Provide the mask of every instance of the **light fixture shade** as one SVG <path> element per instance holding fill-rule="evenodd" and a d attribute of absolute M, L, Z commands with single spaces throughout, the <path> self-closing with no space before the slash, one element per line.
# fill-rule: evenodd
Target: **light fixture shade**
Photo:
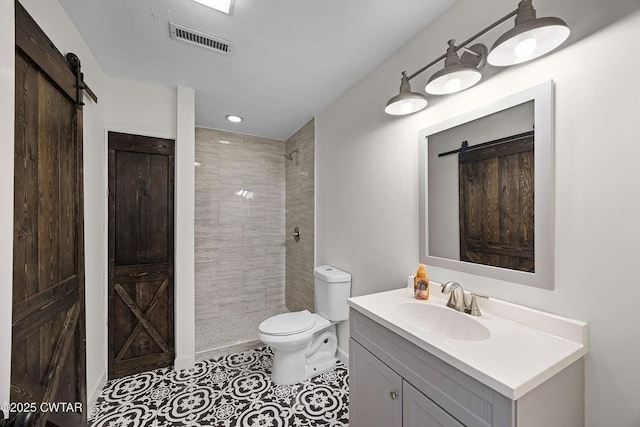
<path fill-rule="evenodd" d="M 385 109 L 385 113 L 392 115 L 406 115 L 414 113 L 424 109 L 427 105 L 427 100 L 422 94 L 410 91 L 412 90 L 405 72 L 403 72 L 399 94 L 391 98 L 387 103 Z"/>
<path fill-rule="evenodd" d="M 423 95 L 413 92 L 408 93 L 402 93 L 390 99 L 385 108 L 385 113 L 392 115 L 405 115 L 414 113 L 424 109 L 427 105 L 427 100 Z"/>
<path fill-rule="evenodd" d="M 479 82 L 482 78 L 482 74 L 474 66 L 461 63 L 446 67 L 432 75 L 425 88 L 426 93 L 437 95 L 442 95 L 455 93 L 469 88 Z"/>
<path fill-rule="evenodd" d="M 570 30 L 567 25 L 562 19 L 555 17 L 536 18 L 536 13 L 532 6 L 531 0 L 523 0 L 520 4 L 515 27 L 509 30 L 496 40 L 488 56 L 488 62 L 494 66 L 508 66 L 522 63 L 532 60 L 552 51 L 561 45 L 570 36 Z"/>
<path fill-rule="evenodd" d="M 434 74 L 430 77 L 424 91 L 430 94 L 437 95 L 443 95 L 455 93 L 469 88 L 477 83 L 481 80 L 482 76 L 479 70 L 485 65 L 487 52 L 486 46 L 482 44 L 477 44 L 467 49 L 462 59 L 458 55 L 457 50 L 460 49 L 455 46 L 455 40 L 448 40 L 448 47 L 445 62 L 445 67 Z"/>

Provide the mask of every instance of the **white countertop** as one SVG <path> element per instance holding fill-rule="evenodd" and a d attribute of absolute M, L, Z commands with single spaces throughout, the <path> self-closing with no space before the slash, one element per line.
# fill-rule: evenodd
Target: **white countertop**
<path fill-rule="evenodd" d="M 473 318 L 489 330 L 490 337 L 482 341 L 466 341 L 456 340 L 435 331 L 424 331 L 399 318 L 394 309 L 398 304 L 405 303 L 427 304 L 445 307 L 448 296 L 441 293 L 439 284 L 431 282 L 431 298 L 427 301 L 415 300 L 410 289 L 405 288 L 352 298 L 348 302 L 351 307 L 468 375 L 513 400 L 518 399 L 587 354 L 587 323 L 569 319 L 494 299 L 478 301 L 483 314 Z M 460 312 L 459 316 L 470 316 Z"/>

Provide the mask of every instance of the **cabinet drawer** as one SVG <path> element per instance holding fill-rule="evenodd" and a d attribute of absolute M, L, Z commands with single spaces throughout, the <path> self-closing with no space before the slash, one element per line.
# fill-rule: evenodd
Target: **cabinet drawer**
<path fill-rule="evenodd" d="M 512 427 L 515 422 L 515 402 L 502 395 L 467 375 L 355 310 L 350 310 L 350 328 L 351 338 L 387 365 L 410 383 L 421 393 L 427 396 L 440 407 L 452 415 L 464 425 L 472 427 Z"/>

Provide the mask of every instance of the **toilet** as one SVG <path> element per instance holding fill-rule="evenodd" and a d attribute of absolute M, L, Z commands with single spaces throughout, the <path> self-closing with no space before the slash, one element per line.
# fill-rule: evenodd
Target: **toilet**
<path fill-rule="evenodd" d="M 274 358 L 271 378 L 275 384 L 284 385 L 299 383 L 332 368 L 337 362 L 336 354 L 337 348 L 336 323 L 348 319 L 348 309 L 347 300 L 350 296 L 351 282 L 351 275 L 329 265 L 325 265 L 314 268 L 314 294 L 317 313 L 311 313 L 307 310 L 276 315 L 262 322 L 259 326 L 259 339 L 274 350 Z"/>

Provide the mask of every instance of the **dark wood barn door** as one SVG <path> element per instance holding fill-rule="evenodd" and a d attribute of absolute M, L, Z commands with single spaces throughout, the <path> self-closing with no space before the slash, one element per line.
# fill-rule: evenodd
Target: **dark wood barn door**
<path fill-rule="evenodd" d="M 174 141 L 170 140 L 109 132 L 109 141 L 109 378 L 115 378 L 171 365 L 174 360 L 174 258 Z"/>
<path fill-rule="evenodd" d="M 460 249 L 460 260 L 529 272 L 534 272 L 534 141 L 532 135 L 515 140 L 470 151 L 459 157 Z"/>
<path fill-rule="evenodd" d="M 83 209 L 82 144 L 82 110 L 77 106 L 78 96 L 76 76 L 66 60 L 21 6 L 16 2 L 15 148 L 13 279 L 11 373 L 11 401 L 29 403 L 52 402 L 80 402 L 86 409 Z M 34 425 L 85 426 L 85 409 L 74 412 L 40 412 Z"/>

